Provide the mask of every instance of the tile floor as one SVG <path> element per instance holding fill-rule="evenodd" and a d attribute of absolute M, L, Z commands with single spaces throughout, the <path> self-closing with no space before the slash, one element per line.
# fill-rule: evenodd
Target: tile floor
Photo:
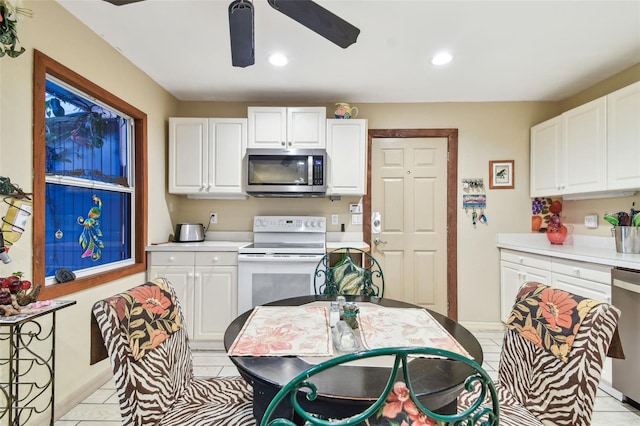
<path fill-rule="evenodd" d="M 55 422 L 55 426 L 121 426 L 121 421 L 114 382 L 110 381 Z M 640 425 L 640 412 L 627 404 L 622 403 L 604 392 L 600 391 L 596 401 L 592 422 L 592 426 L 621 426 Z M 199 376 L 221 376 L 238 374 L 236 370 L 224 352 L 212 352 L 194 351 L 194 373 Z M 502 333 L 498 331 L 471 330 L 482 345 L 484 353 L 484 368 L 496 379 L 502 339 Z"/>

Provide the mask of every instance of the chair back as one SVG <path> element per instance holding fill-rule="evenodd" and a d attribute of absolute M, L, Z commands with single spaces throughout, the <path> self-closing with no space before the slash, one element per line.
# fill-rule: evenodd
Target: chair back
<path fill-rule="evenodd" d="M 535 343 L 518 330 L 508 328 L 505 333 L 499 366 L 499 388 L 503 387 L 524 407 L 544 424 L 573 426 L 590 424 L 596 392 L 607 351 L 616 329 L 620 311 L 611 305 L 592 301 L 560 290 L 534 283 L 527 283 L 521 289 L 514 308 L 514 313 L 523 305 L 533 316 L 537 311 L 533 303 L 553 305 L 550 310 L 558 316 L 552 319 L 568 329 L 577 330 L 573 336 L 564 338 L 551 352 L 544 345 L 545 336 Z M 570 322 L 568 306 L 573 306 L 578 310 L 584 310 L 580 324 Z M 524 332 L 534 336 L 533 341 L 539 333 L 527 318 Z M 538 293 L 534 288 L 539 288 L 547 293 Z M 528 298 L 523 303 L 522 297 Z"/>
<path fill-rule="evenodd" d="M 357 352 L 339 356 L 313 366 L 296 376 L 277 393 L 267 408 L 260 426 L 291 426 L 296 424 L 290 419 L 278 418 L 273 420 L 274 412 L 282 412 L 282 404 L 292 408 L 291 417 L 295 416 L 312 425 L 350 426 L 364 424 L 372 426 L 390 426 L 403 424 L 438 425 L 455 424 L 493 426 L 499 426 L 499 415 L 498 398 L 492 380 L 483 368 L 474 361 L 454 352 L 433 348 L 404 347 L 390 347 Z M 348 368 L 341 365 L 354 361 L 369 358 L 394 356 L 393 367 L 390 371 L 389 378 L 379 397 L 359 413 L 345 418 L 335 418 L 329 413 L 318 413 L 314 408 L 314 402 L 322 397 L 322 391 L 314 381 L 316 375 L 329 368 Z M 464 384 L 466 390 L 475 390 L 478 395 L 477 400 L 463 411 L 453 414 L 440 414 L 429 409 L 421 402 L 419 396 L 415 394 L 409 366 L 412 358 L 418 356 L 434 356 L 465 364 L 469 367 L 469 375 Z M 416 377 L 416 380 L 424 380 L 424 377 Z"/>
<path fill-rule="evenodd" d="M 333 296 L 341 295 L 348 296 L 364 296 L 383 297 L 384 289 L 384 278 L 381 266 L 375 258 L 368 252 L 355 248 L 348 247 L 337 249 L 327 253 L 319 262 L 316 268 L 314 276 L 314 285 L 315 293 Z"/>
<path fill-rule="evenodd" d="M 138 286 L 118 295 L 96 302 L 92 310 L 98 324 L 111 362 L 118 393 L 119 402 L 124 424 L 132 426 L 143 425 L 154 425 L 159 423 L 193 379 L 193 368 L 191 355 L 183 314 L 178 302 L 175 291 L 166 279 L 159 278 L 151 282 Z"/>

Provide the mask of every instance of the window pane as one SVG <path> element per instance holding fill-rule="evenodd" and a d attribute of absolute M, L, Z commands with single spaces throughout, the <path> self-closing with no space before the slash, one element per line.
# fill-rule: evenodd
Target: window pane
<path fill-rule="evenodd" d="M 97 181 L 129 187 L 128 158 L 128 120 L 117 113 L 84 97 L 47 78 L 45 107 L 46 121 L 46 172 L 48 176 L 55 175 Z"/>
<path fill-rule="evenodd" d="M 108 264 L 131 258 L 131 245 L 132 226 L 130 217 L 132 193 L 118 192 L 47 183 L 46 188 L 46 267 L 45 276 L 52 277 L 58 268 L 65 268 L 75 271 Z"/>

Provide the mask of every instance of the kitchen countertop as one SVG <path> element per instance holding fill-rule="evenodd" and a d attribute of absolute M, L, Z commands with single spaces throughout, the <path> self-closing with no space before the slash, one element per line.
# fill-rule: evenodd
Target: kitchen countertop
<path fill-rule="evenodd" d="M 249 244 L 253 241 L 253 232 L 219 231 L 210 231 L 205 234 L 205 241 L 201 242 L 183 243 L 168 242 L 154 243 L 146 246 L 145 250 L 149 252 L 156 251 L 236 251 L 243 246 Z M 362 240 L 362 233 L 354 232 L 328 232 L 326 245 L 328 251 L 343 247 L 349 247 L 358 248 L 367 251 L 370 246 Z"/>
<path fill-rule="evenodd" d="M 249 244 L 253 241 L 253 236 L 251 232 L 215 231 L 210 231 L 205 233 L 205 241 L 200 242 L 182 243 L 171 242 L 153 243 L 147 246 L 144 250 L 148 251 L 237 251 L 239 247 Z"/>
<path fill-rule="evenodd" d="M 237 251 L 239 247 L 251 243 L 247 241 L 242 242 L 234 241 L 205 241 L 201 242 L 180 243 L 172 242 L 148 245 L 145 250 L 149 252 L 158 251 Z"/>
<path fill-rule="evenodd" d="M 561 245 L 552 245 L 547 239 L 545 234 L 539 233 L 505 233 L 497 235 L 497 248 L 513 250 L 553 257 L 626 268 L 640 270 L 640 254 L 626 254 L 616 252 L 614 237 L 602 237 L 579 235 L 572 235 Z"/>

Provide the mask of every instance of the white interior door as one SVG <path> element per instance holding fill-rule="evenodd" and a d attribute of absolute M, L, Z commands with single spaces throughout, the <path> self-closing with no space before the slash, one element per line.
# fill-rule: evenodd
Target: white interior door
<path fill-rule="evenodd" d="M 385 280 L 385 297 L 404 301 L 426 307 L 447 316 L 447 138 L 373 138 L 371 162 L 371 211 L 380 213 L 380 233 L 375 232 L 375 223 L 372 223 L 371 245 L 373 253 L 382 266 Z M 382 242 L 375 245 L 376 237 Z"/>

